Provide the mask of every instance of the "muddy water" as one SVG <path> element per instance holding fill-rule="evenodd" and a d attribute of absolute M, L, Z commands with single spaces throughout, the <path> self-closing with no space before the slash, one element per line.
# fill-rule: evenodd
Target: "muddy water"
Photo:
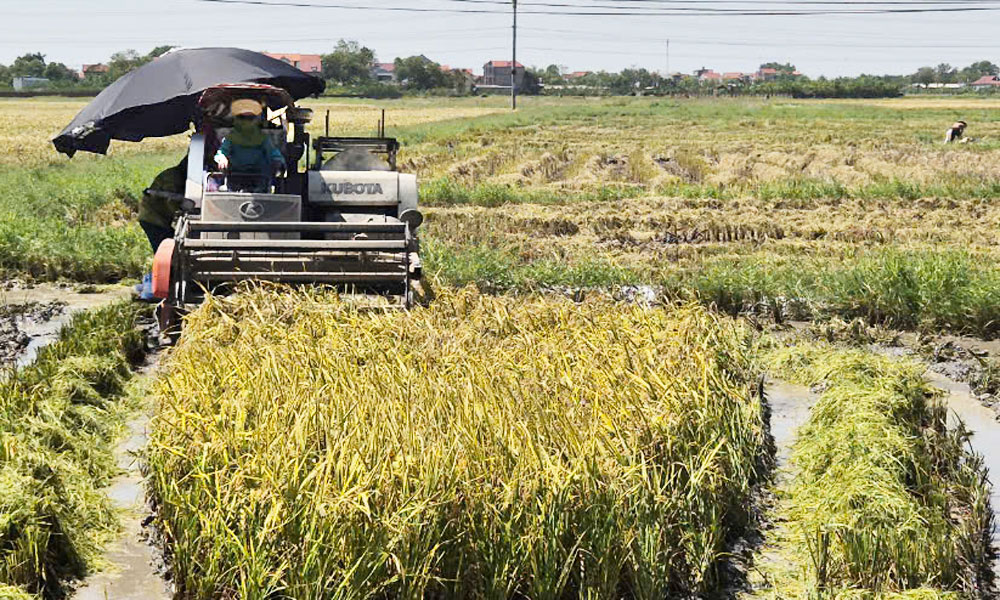
<path fill-rule="evenodd" d="M 954 381 L 938 373 L 928 370 L 925 376 L 931 384 L 947 393 L 946 400 L 951 411 L 950 416 L 959 418 L 973 434 L 971 442 L 974 451 L 982 455 L 993 485 L 991 497 L 991 505 L 995 516 L 1000 514 L 1000 462 L 1000 425 L 993 410 L 982 405 L 975 397 L 967 384 Z M 1000 548 L 1000 535 L 995 527 L 992 535 L 994 548 Z M 994 573 L 1000 576 L 1000 565 L 994 563 Z"/>
<path fill-rule="evenodd" d="M 817 398 L 807 387 L 779 381 L 769 381 L 764 391 L 771 411 L 770 425 L 776 448 L 777 474 L 779 482 L 786 478 L 792 446 L 796 438 L 797 430 L 807 421 L 811 409 Z"/>
<path fill-rule="evenodd" d="M 128 424 L 129 437 L 120 444 L 115 451 L 119 466 L 123 472 L 106 491 L 114 506 L 122 512 L 122 534 L 106 551 L 104 557 L 111 567 L 86 579 L 73 596 L 74 600 L 169 600 L 174 597 L 170 585 L 163 577 L 163 564 L 160 554 L 148 539 L 143 523 L 150 512 L 146 503 L 140 465 L 136 453 L 146 445 L 148 427 L 152 413 L 152 406 L 147 405 L 135 415 Z M 145 370 L 147 376 L 154 370 L 155 366 L 151 364 Z"/>
<path fill-rule="evenodd" d="M 38 350 L 56 340 L 62 327 L 68 323 L 76 312 L 100 307 L 128 297 L 131 289 L 125 286 L 104 287 L 93 293 L 82 293 L 73 289 L 51 284 L 42 284 L 29 288 L 18 288 L 0 292 L 0 305 L 20 305 L 34 303 L 42 304 L 56 302 L 65 303 L 65 310 L 48 320 L 21 319 L 18 323 L 20 330 L 30 337 L 30 341 L 15 361 L 18 366 L 23 366 L 33 361 L 37 355 Z"/>

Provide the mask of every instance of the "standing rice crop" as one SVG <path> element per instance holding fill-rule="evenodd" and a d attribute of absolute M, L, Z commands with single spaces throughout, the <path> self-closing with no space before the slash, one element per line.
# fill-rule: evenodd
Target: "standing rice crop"
<path fill-rule="evenodd" d="M 765 567 L 777 598 L 985 597 L 992 585 L 990 537 L 992 526 L 988 483 L 981 458 L 967 449 L 968 433 L 963 427 L 947 427 L 947 409 L 923 378 L 923 367 L 856 350 L 840 351 L 813 347 L 782 352 L 777 361 L 780 372 L 801 383 L 822 385 L 825 389 L 800 432 L 792 456 L 794 477 L 783 500 L 781 514 L 785 521 L 776 541 L 782 558 Z"/>
<path fill-rule="evenodd" d="M 259 290 L 226 299 L 213 299 L 190 317 L 185 334 L 157 388 L 160 406 L 149 448 L 150 480 L 183 598 L 293 598 L 654 598 L 713 589 L 726 538 L 747 525 L 750 491 L 768 473 L 769 442 L 748 330 L 697 307 L 666 310 L 539 299 L 485 297 L 470 290 L 443 293 L 430 308 L 403 313 L 365 313 L 325 295 Z"/>

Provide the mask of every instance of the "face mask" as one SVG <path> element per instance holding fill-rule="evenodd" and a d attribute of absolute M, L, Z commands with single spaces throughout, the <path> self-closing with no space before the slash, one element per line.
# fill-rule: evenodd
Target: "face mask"
<path fill-rule="evenodd" d="M 251 120 L 235 119 L 234 124 L 234 128 L 241 133 L 246 134 L 254 133 L 256 131 L 260 129 L 260 124 L 258 120 Z"/>

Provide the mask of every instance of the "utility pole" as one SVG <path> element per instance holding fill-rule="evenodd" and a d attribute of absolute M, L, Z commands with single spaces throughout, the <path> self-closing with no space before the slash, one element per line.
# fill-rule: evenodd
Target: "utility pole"
<path fill-rule="evenodd" d="M 670 42 L 669 37 L 666 41 L 666 71 L 664 74 L 665 79 L 670 77 Z"/>
<path fill-rule="evenodd" d="M 511 75 L 511 106 L 512 110 L 516 110 L 517 104 L 516 77 L 517 53 L 517 0 L 512 0 L 513 16 L 513 29 L 512 52 Z"/>

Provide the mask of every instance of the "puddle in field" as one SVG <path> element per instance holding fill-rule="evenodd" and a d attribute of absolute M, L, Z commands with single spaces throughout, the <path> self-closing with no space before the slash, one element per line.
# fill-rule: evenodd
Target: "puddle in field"
<path fill-rule="evenodd" d="M 787 474 L 787 468 L 792 446 L 796 438 L 797 431 L 808 419 L 810 411 L 818 398 L 807 387 L 773 380 L 768 382 L 765 391 L 770 410 L 770 426 L 776 449 L 776 457 L 777 477 L 780 482 Z"/>
<path fill-rule="evenodd" d="M 11 363 L 21 366 L 31 363 L 41 348 L 56 340 L 60 329 L 69 322 L 76 312 L 99 307 L 129 297 L 130 291 L 126 286 L 115 286 L 97 289 L 91 293 L 51 284 L 40 284 L 32 287 L 17 287 L 0 292 L 0 312 L 9 315 L 0 320 L 0 362 Z"/>
<path fill-rule="evenodd" d="M 983 405 L 972 392 L 968 384 L 957 382 L 935 371 L 928 370 L 925 376 L 931 384 L 947 393 L 946 402 L 950 411 L 949 418 L 958 417 L 973 434 L 971 444 L 974 451 L 982 455 L 992 484 L 990 503 L 996 518 L 1000 509 L 1000 481 L 997 476 L 1000 472 L 1000 423 L 992 409 Z M 1000 533 L 995 525 L 992 535 L 994 549 L 1000 548 Z M 994 574 L 1000 577 L 1000 563 L 994 562 Z"/>
<path fill-rule="evenodd" d="M 772 521 L 773 506 L 776 500 L 774 490 L 769 486 L 764 486 L 755 492 L 754 507 L 754 525 L 745 532 L 742 537 L 725 550 L 727 557 L 720 568 L 723 580 L 728 582 L 719 598 L 729 599 L 745 598 L 753 589 L 751 578 L 753 572 L 759 569 L 761 561 L 781 560 L 768 545 L 769 532 L 781 524 Z M 817 398 L 807 387 L 776 380 L 768 380 L 764 388 L 771 433 L 775 447 L 776 459 L 774 485 L 780 486 L 786 483 L 790 475 L 789 460 L 798 429 L 807 421 L 809 413 Z"/>
<path fill-rule="evenodd" d="M 88 577 L 72 596 L 73 600 L 170 600 L 173 596 L 170 583 L 165 578 L 165 567 L 161 554 L 150 540 L 144 522 L 149 514 L 137 452 L 145 446 L 152 408 L 148 406 L 138 412 L 128 424 L 129 437 L 116 447 L 115 455 L 123 472 L 106 491 L 114 506 L 121 511 L 122 533 L 118 540 L 109 545 L 103 558 L 111 565 L 101 572 Z M 146 366 L 144 370 L 148 374 L 155 369 L 155 362 Z"/>

